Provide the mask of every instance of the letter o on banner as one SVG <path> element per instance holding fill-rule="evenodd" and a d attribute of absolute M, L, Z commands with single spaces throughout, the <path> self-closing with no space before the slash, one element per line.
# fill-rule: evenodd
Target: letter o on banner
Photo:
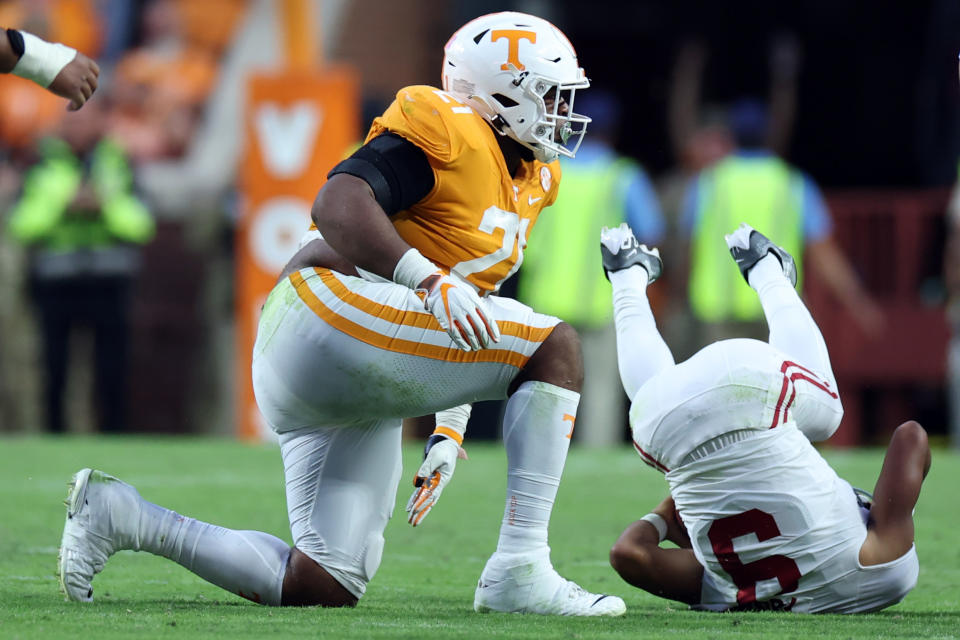
<path fill-rule="evenodd" d="M 299 240 L 310 223 L 310 204 L 303 199 L 292 197 L 278 197 L 267 200 L 253 213 L 251 231 L 248 237 L 250 252 L 258 267 L 269 273 L 279 273 L 296 251 Z"/>

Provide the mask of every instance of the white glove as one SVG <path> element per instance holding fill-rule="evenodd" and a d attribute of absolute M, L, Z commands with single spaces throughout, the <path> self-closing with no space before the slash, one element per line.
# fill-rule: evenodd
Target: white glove
<path fill-rule="evenodd" d="M 464 351 L 471 351 L 489 347 L 491 342 L 499 342 L 501 337 L 498 326 L 482 300 L 469 285 L 459 282 L 450 276 L 438 271 L 423 280 L 415 291 L 424 298 L 425 308 L 432 313 L 442 327 L 451 337 L 456 345 Z"/>
<path fill-rule="evenodd" d="M 458 457 L 461 451 L 460 445 L 453 439 L 444 435 L 434 434 L 427 441 L 424 461 L 418 470 L 414 479 L 415 489 L 407 504 L 408 522 L 415 527 L 423 520 L 438 500 L 444 487 L 448 484 L 453 475 Z"/>

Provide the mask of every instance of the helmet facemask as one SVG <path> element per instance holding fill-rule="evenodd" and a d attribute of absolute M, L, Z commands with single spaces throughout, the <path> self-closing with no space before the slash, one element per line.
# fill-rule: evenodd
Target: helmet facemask
<path fill-rule="evenodd" d="M 590 118 L 574 111 L 575 91 L 589 87 L 589 83 L 586 79 L 573 83 L 561 83 L 538 76 L 528 76 L 524 81 L 524 92 L 536 104 L 539 117 L 526 131 L 526 135 L 520 134 L 519 142 L 532 149 L 536 158 L 542 162 L 551 162 L 559 156 L 573 157 L 583 140 Z"/>

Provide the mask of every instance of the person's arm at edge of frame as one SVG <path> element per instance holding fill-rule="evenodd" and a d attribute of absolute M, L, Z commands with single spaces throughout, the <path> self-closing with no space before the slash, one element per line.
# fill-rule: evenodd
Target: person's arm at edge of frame
<path fill-rule="evenodd" d="M 0 73 L 11 73 L 30 80 L 53 93 L 70 101 L 67 108 L 72 111 L 81 108 L 97 89 L 100 70 L 98 64 L 80 52 L 59 43 L 49 43 L 29 33 L 0 27 Z"/>
<path fill-rule="evenodd" d="M 931 466 L 931 455 L 926 431 L 916 421 L 908 421 L 897 428 L 892 436 L 873 495 L 873 504 L 870 510 L 867 535 L 859 554 L 860 563 L 867 566 L 893 561 L 909 551 L 914 542 L 913 510 L 918 500 L 922 484 Z"/>

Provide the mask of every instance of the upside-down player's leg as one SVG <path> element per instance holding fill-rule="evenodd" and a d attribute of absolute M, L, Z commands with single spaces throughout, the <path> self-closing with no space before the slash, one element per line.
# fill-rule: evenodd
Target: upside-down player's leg
<path fill-rule="evenodd" d="M 748 283 L 757 293 L 770 330 L 769 344 L 812 370 L 835 386 L 835 381 L 826 345 L 818 327 L 796 291 L 796 269 L 791 255 L 748 225 L 742 225 L 726 238 L 732 254 Z"/>
<path fill-rule="evenodd" d="M 757 293 L 770 329 L 769 344 L 789 358 L 783 365 L 784 391 L 790 390 L 777 404 L 782 406 L 784 415 L 791 415 L 799 428 L 810 441 L 822 441 L 830 437 L 839 426 L 843 411 L 825 342 L 817 325 L 795 290 L 796 272 L 794 261 L 788 253 L 748 225 L 742 225 L 726 238 L 731 254 L 749 284 Z"/>
<path fill-rule="evenodd" d="M 604 268 L 613 287 L 614 314 L 617 337 L 618 363 L 621 379 L 626 393 L 631 400 L 643 384 L 659 372 L 675 364 L 673 356 L 658 330 L 646 293 L 646 286 L 658 278 L 662 270 L 662 265 L 658 251 L 639 244 L 628 226 L 624 223 L 615 229 L 604 228 L 601 233 L 601 250 Z"/>

